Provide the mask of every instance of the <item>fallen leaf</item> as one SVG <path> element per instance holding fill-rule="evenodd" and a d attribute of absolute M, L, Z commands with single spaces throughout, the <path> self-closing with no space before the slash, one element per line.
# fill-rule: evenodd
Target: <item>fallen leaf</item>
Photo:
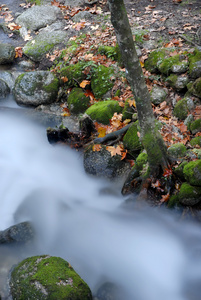
<path fill-rule="evenodd" d="M 66 76 L 62 76 L 61 79 L 64 83 L 68 81 L 68 78 Z"/>
<path fill-rule="evenodd" d="M 95 151 L 99 152 L 102 148 L 101 144 L 94 144 L 92 148 L 93 151 Z"/>
<path fill-rule="evenodd" d="M 111 156 L 120 155 L 121 157 L 122 147 L 118 145 L 116 148 L 112 146 L 107 146 L 106 149 L 108 151 L 111 153 Z"/>
<path fill-rule="evenodd" d="M 170 196 L 169 192 L 168 194 L 164 195 L 162 195 L 162 199 L 160 201 L 161 203 L 166 202 L 169 200 Z"/>
<path fill-rule="evenodd" d="M 84 80 L 80 83 L 80 87 L 83 88 L 84 88 L 88 85 L 90 85 L 90 81 L 88 80 Z"/>

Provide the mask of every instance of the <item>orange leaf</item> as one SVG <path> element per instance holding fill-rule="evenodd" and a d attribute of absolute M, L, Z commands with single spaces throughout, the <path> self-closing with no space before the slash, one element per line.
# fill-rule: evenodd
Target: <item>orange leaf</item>
<path fill-rule="evenodd" d="M 152 183 L 152 187 L 156 188 L 161 186 L 160 181 L 158 180 L 154 183 Z"/>
<path fill-rule="evenodd" d="M 84 22 L 77 23 L 72 27 L 76 29 L 75 30 L 79 31 L 86 26 L 85 25 L 86 22 L 82 21 Z"/>
<path fill-rule="evenodd" d="M 103 147 L 99 144 L 94 144 L 92 148 L 93 151 L 95 151 L 99 152 L 102 148 Z"/>
<path fill-rule="evenodd" d="M 170 168 L 166 168 L 163 174 L 164 177 L 168 177 L 172 175 L 172 169 Z"/>
<path fill-rule="evenodd" d="M 161 203 L 166 202 L 169 200 L 170 196 L 169 192 L 168 194 L 164 195 L 162 195 L 162 199 L 160 201 Z"/>
<path fill-rule="evenodd" d="M 123 151 L 121 153 L 121 160 L 125 159 L 125 158 L 127 154 L 127 150 Z"/>
<path fill-rule="evenodd" d="M 112 146 L 107 146 L 106 149 L 108 151 L 111 153 L 111 156 L 114 156 L 118 154 L 119 155 L 121 155 L 122 149 L 122 147 L 118 145 L 116 148 Z"/>
<path fill-rule="evenodd" d="M 98 138 L 103 137 L 106 135 L 106 128 L 103 127 L 99 127 L 98 130 L 98 134 L 99 132 Z"/>
<path fill-rule="evenodd" d="M 64 83 L 68 81 L 68 78 L 66 76 L 62 76 L 61 78 Z"/>
<path fill-rule="evenodd" d="M 85 87 L 90 84 L 90 81 L 88 80 L 83 80 L 80 84 L 81 89 L 82 88 L 86 88 Z"/>

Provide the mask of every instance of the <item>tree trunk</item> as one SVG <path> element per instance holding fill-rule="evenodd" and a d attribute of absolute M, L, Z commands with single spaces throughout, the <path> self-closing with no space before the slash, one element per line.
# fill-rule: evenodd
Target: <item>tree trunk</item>
<path fill-rule="evenodd" d="M 142 70 L 137 54 L 134 43 L 133 38 L 132 32 L 130 27 L 126 10 L 123 0 L 108 0 L 111 17 L 111 21 L 114 28 L 117 40 L 122 56 L 122 60 L 126 70 L 126 76 L 131 88 L 134 95 L 138 114 L 138 118 L 140 127 L 140 138 L 143 145 L 146 151 L 147 151 L 149 164 L 152 172 L 158 171 L 161 166 L 163 170 L 168 167 L 167 150 L 162 137 L 156 127 L 156 124 L 151 104 L 150 95 L 146 85 Z"/>

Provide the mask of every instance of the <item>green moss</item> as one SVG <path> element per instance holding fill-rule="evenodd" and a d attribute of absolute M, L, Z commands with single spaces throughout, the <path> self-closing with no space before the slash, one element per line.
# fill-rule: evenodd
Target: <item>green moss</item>
<path fill-rule="evenodd" d="M 124 106 L 122 113 L 123 117 L 122 118 L 123 120 L 128 119 L 132 119 L 132 116 L 134 112 L 133 107 L 129 105 L 129 99 L 127 99 Z"/>
<path fill-rule="evenodd" d="M 196 81 L 187 86 L 189 91 L 189 92 L 198 97 L 201 98 L 201 77 L 197 79 L 196 80 Z"/>
<path fill-rule="evenodd" d="M 93 92 L 95 96 L 95 98 L 99 99 L 100 98 L 110 90 L 111 90 L 114 84 L 114 80 L 112 79 L 115 79 L 114 75 L 114 71 L 112 67 L 106 67 L 102 65 L 100 65 L 96 68 L 94 68 L 91 79 L 91 87 Z"/>
<path fill-rule="evenodd" d="M 151 72 L 157 72 L 158 70 L 158 65 L 165 59 L 167 51 L 164 49 L 160 49 L 156 50 L 152 52 L 151 53 L 148 58 L 145 62 L 144 67 L 145 65 L 145 68 Z"/>
<path fill-rule="evenodd" d="M 184 181 L 185 179 L 183 171 L 184 167 L 188 162 L 187 161 L 183 161 L 174 171 L 174 172 L 180 179 Z"/>
<path fill-rule="evenodd" d="M 138 121 L 134 122 L 127 131 L 125 135 L 124 134 L 123 143 L 124 147 L 129 151 L 129 153 L 133 154 L 133 155 L 142 148 L 141 144 L 139 140 L 139 138 L 137 134 L 138 130 L 137 125 L 138 127 Z"/>
<path fill-rule="evenodd" d="M 201 136 L 197 136 L 199 137 L 196 137 L 192 139 L 191 139 L 190 143 L 192 147 L 193 146 L 197 145 L 201 146 Z"/>
<path fill-rule="evenodd" d="M 136 168 L 140 171 L 142 170 L 144 166 L 147 162 L 148 160 L 148 156 L 146 152 L 143 152 L 139 154 L 136 160 Z"/>
<path fill-rule="evenodd" d="M 59 85 L 59 80 L 55 77 L 50 84 L 49 84 L 45 86 L 44 84 L 43 89 L 48 93 L 55 94 L 55 93 L 57 94 L 58 93 Z"/>
<path fill-rule="evenodd" d="M 175 74 L 171 74 L 166 80 L 171 87 L 175 87 L 175 85 L 178 79 L 178 76 Z"/>
<path fill-rule="evenodd" d="M 55 44 L 53 42 L 52 44 L 47 41 L 36 41 L 33 45 L 33 41 L 30 41 L 24 46 L 23 50 L 24 54 L 32 59 L 36 62 L 40 61 L 46 53 L 47 53 L 54 48 Z"/>
<path fill-rule="evenodd" d="M 177 195 L 172 195 L 169 200 L 167 204 L 167 207 L 171 209 L 176 207 L 180 206 L 179 201 L 179 196 Z"/>
<path fill-rule="evenodd" d="M 168 154 L 172 157 L 177 158 L 184 157 L 186 154 L 187 150 L 185 146 L 183 146 L 185 145 L 181 143 L 177 143 L 172 145 L 168 148 Z"/>
<path fill-rule="evenodd" d="M 187 183 L 183 183 L 180 189 L 179 194 L 179 202 L 184 205 L 188 205 L 191 206 L 195 205 L 201 201 L 201 189 L 200 187 L 196 187 L 192 186 L 191 185 Z"/>
<path fill-rule="evenodd" d="M 191 132 L 194 134 L 201 131 L 201 119 L 198 119 L 196 120 L 192 122 L 191 121 L 190 128 Z"/>
<path fill-rule="evenodd" d="M 114 47 L 110 46 L 105 46 L 103 45 L 98 48 L 98 53 L 100 53 L 102 55 L 106 55 L 107 57 L 112 59 L 116 61 L 120 61 L 121 58 L 119 57 L 121 56 L 120 53 L 119 49 L 118 44 Z"/>
<path fill-rule="evenodd" d="M 174 64 L 178 64 L 180 61 L 180 56 L 179 54 L 171 57 L 165 58 L 162 62 L 158 67 L 159 71 L 163 74 L 165 75 L 169 75 L 171 72 L 172 67 Z"/>
<path fill-rule="evenodd" d="M 188 99 L 186 98 L 182 98 L 184 99 L 179 100 L 176 104 L 173 111 L 174 117 L 175 115 L 178 119 L 183 120 L 187 117 L 189 111 L 188 108 L 188 104 L 187 106 Z"/>
<path fill-rule="evenodd" d="M 57 257 L 44 256 L 36 256 L 28 258 L 24 260 L 13 269 L 11 276 L 11 280 L 10 285 L 13 299 L 17 299 L 21 300 L 28 299 L 36 299 L 40 300 L 45 299 L 60 299 L 83 300 L 91 300 L 92 296 L 89 288 L 86 284 L 66 261 L 61 258 Z"/>
<path fill-rule="evenodd" d="M 71 112 L 75 114 L 83 113 L 90 105 L 90 98 L 85 96 L 85 94 L 81 88 L 73 88 L 70 94 L 69 94 L 67 102 L 68 102 L 68 106 Z"/>
<path fill-rule="evenodd" d="M 192 161 L 188 163 L 188 164 L 184 166 L 184 170 L 183 170 L 186 181 L 188 181 L 191 185 L 200 186 L 201 186 L 201 160 L 195 160 L 197 161 Z"/>
<path fill-rule="evenodd" d="M 104 101 L 101 101 L 96 103 L 91 106 L 86 110 L 86 114 L 88 114 L 93 120 L 97 120 L 96 121 L 106 125 L 109 124 L 110 120 L 115 112 L 120 113 L 122 112 L 122 107 L 120 107 L 118 102 L 114 100 L 108 100 Z"/>
<path fill-rule="evenodd" d="M 189 62 L 190 60 L 189 69 L 189 73 L 192 79 L 193 78 L 197 78 L 201 76 L 201 50 L 200 52 L 197 48 L 196 50 L 195 48 L 194 55 L 190 57 Z"/>
<path fill-rule="evenodd" d="M 68 80 L 65 84 L 66 87 L 73 87 L 78 85 L 78 83 L 81 83 L 86 77 L 86 76 L 83 72 L 86 66 L 86 63 L 84 62 L 79 62 L 73 65 L 70 65 L 61 69 L 60 74 L 61 77 L 66 77 Z M 63 82 L 63 80 L 61 80 L 61 85 Z"/>

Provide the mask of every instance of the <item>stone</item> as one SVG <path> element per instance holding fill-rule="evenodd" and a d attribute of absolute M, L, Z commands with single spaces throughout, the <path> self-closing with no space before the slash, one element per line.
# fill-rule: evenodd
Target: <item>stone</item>
<path fill-rule="evenodd" d="M 3 98 L 4 98 L 10 93 L 10 89 L 7 84 L 6 82 L 1 79 L 0 80 L 0 99 Z"/>
<path fill-rule="evenodd" d="M 192 206 L 198 204 L 201 200 L 201 187 L 195 187 L 185 182 L 185 183 L 182 184 L 179 193 L 179 202 L 183 205 Z"/>
<path fill-rule="evenodd" d="M 23 222 L 12 226 L 8 228 L 3 231 L 0 231 L 0 244 L 19 243 L 26 242 L 34 238 L 34 230 L 30 222 Z"/>
<path fill-rule="evenodd" d="M 201 131 L 201 118 L 199 119 L 197 119 L 190 123 L 189 127 L 191 132 L 194 134 Z"/>
<path fill-rule="evenodd" d="M 185 146 L 181 143 L 177 143 L 172 145 L 168 148 L 168 154 L 173 157 L 176 158 L 184 157 L 186 154 L 187 150 Z"/>
<path fill-rule="evenodd" d="M 114 70 L 112 67 L 107 67 L 103 65 L 99 65 L 98 67 L 93 70 L 91 78 L 91 87 L 94 94 L 95 98 L 99 99 L 110 90 L 111 90 L 114 84 L 115 79 Z"/>
<path fill-rule="evenodd" d="M 69 95 L 67 100 L 68 104 L 69 111 L 75 114 L 84 113 L 86 109 L 90 106 L 90 98 L 86 96 L 84 91 L 80 88 L 73 88 Z"/>
<path fill-rule="evenodd" d="M 189 68 L 189 73 L 191 78 L 195 79 L 199 77 L 201 77 L 201 51 L 197 49 L 195 49 L 194 54 L 189 60 L 190 61 Z"/>
<path fill-rule="evenodd" d="M 181 91 L 185 89 L 186 88 L 189 81 L 189 80 L 188 76 L 179 76 L 175 74 L 171 74 L 166 80 L 170 86 L 174 88 L 178 91 Z"/>
<path fill-rule="evenodd" d="M 14 91 L 13 91 L 15 99 L 18 105 L 31 106 L 38 106 L 42 104 L 49 104 L 55 102 L 57 97 L 59 87 L 59 83 L 57 78 L 51 72 L 47 71 L 37 71 L 33 72 L 27 72 L 20 75 L 17 79 L 15 83 Z"/>
<path fill-rule="evenodd" d="M 167 54 L 167 50 L 165 49 L 158 49 L 154 51 L 153 51 L 150 53 L 148 58 L 145 62 L 144 65 L 147 70 L 154 73 L 158 71 L 158 67 L 162 62 L 165 58 Z"/>
<path fill-rule="evenodd" d="M 14 267 L 11 273 L 10 283 L 9 281 L 12 298 L 17 300 L 24 299 L 34 300 L 35 299 L 39 300 L 46 299 L 50 300 L 57 299 L 62 300 L 66 299 L 77 300 L 92 300 L 92 295 L 90 290 L 88 286 L 84 281 L 74 270 L 68 262 L 63 259 L 59 257 L 54 257 L 47 255 L 43 255 L 39 256 L 35 256 L 27 258 Z"/>
<path fill-rule="evenodd" d="M 201 98 L 201 77 L 197 78 L 194 82 L 194 83 L 188 85 L 188 88 L 189 92 L 198 97 Z"/>
<path fill-rule="evenodd" d="M 161 103 L 166 99 L 167 93 L 164 89 L 158 86 L 153 86 L 153 87 L 150 93 L 151 97 L 151 102 L 156 105 L 160 104 Z"/>
<path fill-rule="evenodd" d="M 174 116 L 175 116 L 179 119 L 182 120 L 186 119 L 187 116 L 190 111 L 194 109 L 194 103 L 192 99 L 188 97 L 186 97 L 182 99 L 177 102 L 174 108 L 173 112 Z"/>
<path fill-rule="evenodd" d="M 15 47 L 10 44 L 6 43 L 0 43 L 0 65 L 4 64 L 8 64 L 13 62 L 15 57 Z"/>
<path fill-rule="evenodd" d="M 199 158 L 198 160 L 192 161 L 185 165 L 183 171 L 186 181 L 190 184 L 194 186 L 200 186 L 201 188 L 201 161 Z"/>

